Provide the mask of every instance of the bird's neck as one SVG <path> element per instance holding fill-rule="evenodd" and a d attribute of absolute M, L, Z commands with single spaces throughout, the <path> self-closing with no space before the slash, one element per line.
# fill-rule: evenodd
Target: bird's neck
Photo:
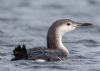
<path fill-rule="evenodd" d="M 62 42 L 63 33 L 59 33 L 59 31 L 49 30 L 47 36 L 47 46 L 48 48 L 57 49 L 61 50 L 69 54 L 68 50 L 66 49 L 68 48 L 65 48 Z"/>

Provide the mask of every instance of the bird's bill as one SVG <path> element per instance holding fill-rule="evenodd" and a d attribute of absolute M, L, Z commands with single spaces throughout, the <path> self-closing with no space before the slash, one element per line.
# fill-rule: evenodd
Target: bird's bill
<path fill-rule="evenodd" d="M 78 23 L 77 27 L 78 26 L 91 26 L 93 24 L 89 23 Z"/>

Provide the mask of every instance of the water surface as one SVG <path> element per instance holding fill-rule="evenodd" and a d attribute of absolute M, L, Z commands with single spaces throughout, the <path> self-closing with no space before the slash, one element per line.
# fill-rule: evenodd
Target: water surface
<path fill-rule="evenodd" d="M 75 0 L 77 1 L 69 0 L 25 0 L 0 0 L 0 71 L 44 71 L 67 71 L 100 71 L 100 27 L 100 0 Z M 21 44 L 26 44 L 28 50 L 28 48 L 31 48 L 37 46 L 46 46 L 46 39 L 47 31 L 49 27 L 54 21 L 58 19 L 62 19 L 63 18 L 68 18 L 76 21 L 83 22 L 88 22 L 93 23 L 93 26 L 89 27 L 80 28 L 72 32 L 66 34 L 63 38 L 63 42 L 64 44 L 68 49 L 70 53 L 70 55 L 67 60 L 66 60 L 62 62 L 53 62 L 37 63 L 33 61 L 23 60 L 12 62 L 9 60 L 14 56 L 10 55 L 12 54 L 12 50 L 14 49 L 16 45 Z"/>

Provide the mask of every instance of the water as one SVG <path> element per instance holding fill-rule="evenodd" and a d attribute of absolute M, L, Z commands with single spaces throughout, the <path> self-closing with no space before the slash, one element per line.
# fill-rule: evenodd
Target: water
<path fill-rule="evenodd" d="M 100 71 L 100 0 L 75 0 L 77 1 L 71 0 L 0 0 L 0 71 L 44 71 L 67 71 Z M 76 21 L 83 22 L 88 22 L 93 23 L 93 26 L 89 27 L 76 29 L 76 30 L 70 33 L 66 34 L 63 38 L 63 42 L 66 47 L 67 47 L 70 53 L 70 55 L 67 60 L 66 60 L 62 62 L 53 62 L 37 63 L 33 61 L 23 60 L 12 62 L 9 60 L 14 56 L 10 55 L 12 54 L 12 50 L 14 49 L 16 45 L 21 44 L 26 44 L 28 49 L 36 46 L 46 46 L 46 39 L 47 31 L 49 27 L 54 21 L 58 19 L 62 19 L 63 18 L 68 18 Z"/>

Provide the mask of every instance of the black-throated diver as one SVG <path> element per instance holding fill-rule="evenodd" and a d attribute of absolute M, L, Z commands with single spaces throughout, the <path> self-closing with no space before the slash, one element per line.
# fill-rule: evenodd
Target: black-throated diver
<path fill-rule="evenodd" d="M 17 46 L 13 51 L 14 54 L 12 55 L 16 56 L 12 59 L 12 61 L 16 60 L 25 59 L 33 60 L 37 60 L 41 59 L 47 61 L 60 61 L 64 59 L 66 59 L 66 58 L 69 54 L 69 53 L 66 47 L 64 47 L 64 46 L 61 40 L 62 40 L 62 37 L 64 34 L 65 33 L 73 30 L 77 27 L 84 26 L 88 26 L 92 24 L 88 23 L 80 23 L 73 21 L 69 19 L 62 19 L 55 21 L 51 26 L 48 31 L 47 38 L 47 48 L 43 47 L 44 48 L 40 47 L 36 48 L 26 49 L 25 45 L 22 46 L 22 49 L 20 45 Z"/>

